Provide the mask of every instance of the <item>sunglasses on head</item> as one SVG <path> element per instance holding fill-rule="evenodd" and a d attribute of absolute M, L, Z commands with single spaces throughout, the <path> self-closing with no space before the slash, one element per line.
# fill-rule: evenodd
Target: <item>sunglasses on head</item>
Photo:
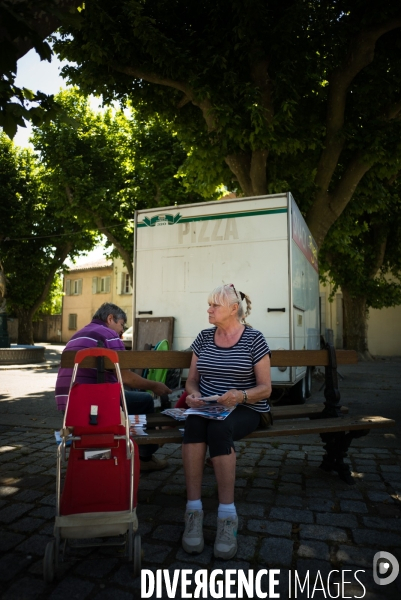
<path fill-rule="evenodd" d="M 235 295 L 242 300 L 244 300 L 245 296 L 241 291 L 239 293 L 237 292 L 235 287 L 234 284 L 229 284 L 228 287 L 231 287 L 234 291 Z"/>

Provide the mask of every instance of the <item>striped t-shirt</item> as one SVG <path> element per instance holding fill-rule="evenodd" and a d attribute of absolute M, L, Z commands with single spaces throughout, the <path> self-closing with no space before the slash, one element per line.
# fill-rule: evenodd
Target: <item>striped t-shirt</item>
<path fill-rule="evenodd" d="M 205 329 L 201 331 L 190 347 L 198 358 L 197 367 L 200 377 L 199 388 L 202 396 L 222 395 L 231 389 L 246 390 L 256 387 L 256 378 L 253 367 L 266 355 L 270 355 L 270 350 L 261 332 L 246 326 L 240 338 L 234 346 L 227 348 L 217 346 L 214 339 L 216 328 Z M 246 406 L 259 412 L 268 412 L 270 409 L 267 398 L 252 404 L 247 404 Z"/>
<path fill-rule="evenodd" d="M 93 319 L 91 323 L 75 333 L 66 345 L 65 350 L 77 351 L 88 348 L 96 347 L 98 342 L 102 342 L 102 344 L 105 348 L 117 351 L 125 350 L 125 346 L 115 331 L 110 328 L 102 321 L 98 319 Z M 73 370 L 70 368 L 60 368 L 57 376 L 55 395 L 58 410 L 64 410 L 66 406 Z M 97 383 L 97 369 L 79 368 L 77 372 L 76 383 Z M 117 382 L 115 375 L 111 372 L 105 370 L 105 383 Z"/>

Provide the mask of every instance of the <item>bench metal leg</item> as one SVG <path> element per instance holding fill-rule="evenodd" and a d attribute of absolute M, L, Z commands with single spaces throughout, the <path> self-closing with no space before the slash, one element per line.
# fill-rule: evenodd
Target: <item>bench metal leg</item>
<path fill-rule="evenodd" d="M 347 453 L 353 439 L 359 438 L 368 434 L 370 430 L 357 430 L 357 431 L 326 433 L 320 434 L 321 439 L 326 444 L 324 446 L 326 453 L 320 466 L 324 471 L 336 471 L 341 479 L 349 485 L 354 485 L 355 481 L 351 474 L 351 471 L 349 465 L 343 461 L 347 457 Z"/>
<path fill-rule="evenodd" d="M 336 471 L 341 479 L 350 485 L 355 484 L 349 465 L 343 461 L 347 456 L 348 450 L 353 439 L 361 437 L 367 434 L 370 430 L 361 430 L 345 432 L 325 433 L 319 434 L 325 445 L 326 454 L 323 458 L 320 468 L 326 471 Z M 340 400 L 341 397 L 338 385 L 338 376 L 336 354 L 333 344 L 326 344 L 326 350 L 328 351 L 329 363 L 325 368 L 325 407 L 320 416 L 322 418 L 342 418 Z"/>
<path fill-rule="evenodd" d="M 325 389 L 324 393 L 325 399 L 325 407 L 322 413 L 321 417 L 341 417 L 340 393 L 338 385 L 338 376 L 336 354 L 334 346 L 330 344 L 326 344 L 326 350 L 328 351 L 329 363 L 325 368 Z"/>

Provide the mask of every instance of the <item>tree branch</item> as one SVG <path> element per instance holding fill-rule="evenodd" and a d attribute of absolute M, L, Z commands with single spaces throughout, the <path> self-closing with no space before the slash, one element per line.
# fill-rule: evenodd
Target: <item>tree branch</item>
<path fill-rule="evenodd" d="M 370 279 L 374 279 L 383 264 L 387 243 L 387 235 L 384 235 L 384 231 L 382 227 L 378 226 L 372 228 L 375 241 L 375 255 L 373 264 L 370 270 L 368 275 Z"/>
<path fill-rule="evenodd" d="M 368 170 L 372 167 L 372 163 L 364 162 L 358 152 L 351 161 L 333 193 L 318 196 L 306 216 L 306 221 L 319 248 L 322 244 L 325 237 L 330 228 L 339 217 L 351 199 L 356 188 L 362 178 Z"/>
<path fill-rule="evenodd" d="M 179 109 L 181 108 L 190 102 L 191 102 L 191 99 L 186 95 L 185 94 L 177 105 L 178 110 Z"/>
<path fill-rule="evenodd" d="M 325 146 L 319 162 L 315 182 L 319 193 L 327 194 L 331 180 L 344 144 L 341 132 L 344 122 L 347 91 L 354 78 L 359 72 L 373 61 L 376 41 L 384 34 L 401 26 L 401 16 L 398 15 L 374 27 L 370 27 L 361 31 L 351 42 L 347 56 L 342 65 L 336 68 L 329 77 L 329 91 L 327 109 Z"/>
<path fill-rule="evenodd" d="M 184 103 L 185 104 L 190 101 L 201 110 L 209 132 L 210 132 L 216 129 L 216 122 L 213 113 L 212 105 L 209 99 L 198 100 L 193 89 L 184 82 L 161 76 L 156 73 L 148 72 L 136 67 L 125 66 L 112 62 L 110 66 L 115 70 L 130 76 L 134 78 L 169 87 L 181 91 L 187 99 Z M 181 99 L 180 105 L 183 101 Z"/>
<path fill-rule="evenodd" d="M 387 109 L 386 117 L 389 121 L 390 120 L 399 118 L 401 115 L 401 100 L 398 101 L 391 106 Z"/>
<path fill-rule="evenodd" d="M 352 197 L 358 184 L 367 171 L 373 166 L 373 162 L 368 162 L 362 159 L 362 155 L 358 152 L 351 160 L 349 164 L 332 194 L 330 204 L 333 210 L 336 214 L 338 219 Z"/>
<path fill-rule="evenodd" d="M 72 205 L 73 203 L 73 194 L 71 189 L 69 185 L 67 184 L 65 187 L 66 194 L 69 204 Z"/>
<path fill-rule="evenodd" d="M 79 0 L 59 0 L 56 2 L 48 2 L 48 5 L 44 11 L 43 6 L 35 7 L 33 2 L 31 11 L 22 18 L 24 22 L 32 31 L 32 37 L 26 36 L 22 36 L 12 39 L 8 30 L 4 27 L 0 27 L 0 42 L 6 42 L 13 46 L 16 60 L 23 56 L 34 47 L 35 43 L 34 35 L 38 36 L 39 39 L 44 40 L 57 29 L 59 28 L 62 23 L 63 14 L 68 14 L 73 9 L 77 7 L 82 2 Z M 10 8 L 14 8 L 18 11 L 18 2 L 15 2 L 15 8 L 10 2 Z M 19 3 L 24 11 L 23 3 Z M 6 5 L 4 10 L 9 10 Z M 25 3 L 29 11 L 29 5 Z"/>
<path fill-rule="evenodd" d="M 270 125 L 272 124 L 274 116 L 274 106 L 272 96 L 272 82 L 268 74 L 268 67 L 269 61 L 265 58 L 257 61 L 251 66 L 251 77 L 256 87 L 259 88 L 261 96 L 261 103 L 266 121 Z"/>
<path fill-rule="evenodd" d="M 53 281 L 56 272 L 62 265 L 66 259 L 69 253 L 73 247 L 73 242 L 67 241 L 65 244 L 57 248 L 53 266 L 49 271 L 47 277 L 46 282 L 43 289 L 41 294 L 33 305 L 30 310 L 30 314 L 33 316 L 38 309 L 39 309 L 41 305 L 46 299 Z"/>
<path fill-rule="evenodd" d="M 113 244 L 116 249 L 122 258 L 128 270 L 130 277 L 131 283 L 133 280 L 133 271 L 132 258 L 129 252 L 126 251 L 122 245 L 118 240 L 105 226 L 102 220 L 98 215 L 88 208 L 84 208 L 80 210 L 85 210 L 93 219 L 95 224 L 99 231 L 105 235 L 111 244 Z M 70 204 L 73 204 L 73 195 L 71 189 L 68 184 L 65 187 L 67 197 Z"/>
<path fill-rule="evenodd" d="M 267 159 L 269 154 L 269 150 L 256 150 L 252 152 L 250 171 L 250 176 L 253 193 L 252 195 L 262 195 L 267 193 L 267 182 L 266 169 Z"/>
<path fill-rule="evenodd" d="M 387 182 L 387 186 L 391 186 L 395 183 L 398 178 L 400 174 L 400 171 L 397 171 L 393 176 L 389 178 Z"/>
<path fill-rule="evenodd" d="M 154 198 L 155 205 L 158 206 L 160 202 L 161 198 L 161 188 L 159 184 L 157 183 L 155 183 L 156 192 Z"/>
<path fill-rule="evenodd" d="M 225 161 L 228 166 L 232 172 L 235 176 L 242 190 L 246 196 L 250 196 L 254 195 L 253 190 L 250 174 L 251 162 L 250 154 L 242 153 L 237 154 L 229 155 L 225 157 Z"/>
<path fill-rule="evenodd" d="M 124 248 L 117 238 L 105 227 L 102 220 L 99 216 L 94 213 L 92 213 L 95 223 L 99 230 L 106 236 L 110 243 L 112 243 L 122 258 L 127 269 L 130 277 L 131 283 L 133 280 L 133 272 L 132 257 L 130 253 L 124 249 Z"/>

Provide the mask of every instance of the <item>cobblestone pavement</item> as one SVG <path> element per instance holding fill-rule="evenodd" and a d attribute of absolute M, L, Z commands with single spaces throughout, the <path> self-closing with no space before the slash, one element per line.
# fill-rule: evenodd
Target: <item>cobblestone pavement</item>
<path fill-rule="evenodd" d="M 275 590 L 284 599 L 296 596 L 288 590 L 289 573 L 293 583 L 296 573 L 302 583 L 309 570 L 309 584 L 302 594 L 298 586 L 297 598 L 327 598 L 327 574 L 334 569 L 340 572 L 331 575 L 330 597 L 363 597 L 369 600 L 399 598 L 401 590 L 400 577 L 389 586 L 377 586 L 373 580 L 372 558 L 377 551 L 387 551 L 401 559 L 401 451 L 397 429 L 372 434 L 353 443 L 348 457 L 357 482 L 354 487 L 342 483 L 336 475 L 324 473 L 318 467 L 323 451 L 319 438 L 313 435 L 300 438 L 278 438 L 270 443 L 255 440 L 237 443 L 238 461 L 236 488 L 236 504 L 239 517 L 239 549 L 235 558 L 227 562 L 214 559 L 213 552 L 217 504 L 216 485 L 213 470 L 206 467 L 203 486 L 205 549 L 199 556 L 188 556 L 181 548 L 185 502 L 185 488 L 180 449 L 175 445 L 166 445 L 157 453 L 170 459 L 167 470 L 141 475 L 138 496 L 139 533 L 142 537 L 143 569 L 242 570 L 280 569 L 279 584 Z M 51 539 L 54 522 L 56 446 L 49 420 L 57 418 L 50 400 L 53 372 L 39 382 L 43 375 L 21 370 L 19 389 L 27 388 L 26 396 L 15 393 L 18 386 L 14 370 L 1 373 L 3 395 L 0 399 L 0 587 L 2 600 L 49 599 L 127 600 L 141 597 L 140 578 L 132 578 L 132 568 L 120 550 L 114 548 L 69 550 L 53 583 L 46 586 L 42 576 L 42 560 L 46 544 Z M 374 402 L 383 405 L 373 412 L 389 417 L 395 400 L 399 397 L 397 379 L 401 361 L 388 361 L 382 364 L 359 365 L 342 370 L 347 378 L 341 384 L 345 404 L 364 404 L 367 395 L 358 396 L 357 390 L 375 388 Z M 20 425 L 2 421 L 19 414 Z M 267 576 L 262 576 L 262 590 L 269 593 Z M 320 382 L 315 382 L 314 402 L 319 398 Z M 341 580 L 342 574 L 346 582 L 343 591 L 334 584 Z M 161 598 L 169 597 L 163 586 Z M 217 597 L 230 597 L 227 590 Z M 174 598 L 185 597 L 178 590 Z M 237 597 L 234 584 L 231 597 Z M 385 398 L 393 400 L 388 408 Z"/>

